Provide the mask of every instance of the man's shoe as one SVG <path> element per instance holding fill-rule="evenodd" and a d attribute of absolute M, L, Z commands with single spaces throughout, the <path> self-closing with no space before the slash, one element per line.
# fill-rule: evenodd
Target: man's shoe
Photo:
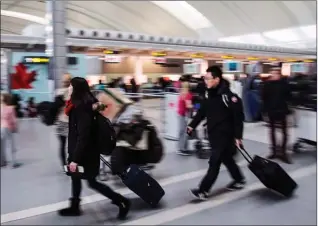
<path fill-rule="evenodd" d="M 125 219 L 130 209 L 131 203 L 127 198 L 123 197 L 122 197 L 120 201 L 116 202 L 118 201 L 113 201 L 112 203 L 118 206 L 119 210 L 119 214 L 118 214 L 117 218 L 123 220 Z"/>
<path fill-rule="evenodd" d="M 18 168 L 22 166 L 22 163 L 14 163 L 12 166 L 12 168 Z"/>
<path fill-rule="evenodd" d="M 278 155 L 275 153 L 271 153 L 271 154 L 266 157 L 266 158 L 270 160 L 278 158 Z"/>
<path fill-rule="evenodd" d="M 60 216 L 78 216 L 82 215 L 82 212 L 80 208 L 80 199 L 70 199 L 70 206 L 66 208 L 59 210 L 58 213 Z"/>
<path fill-rule="evenodd" d="M 191 189 L 190 191 L 191 195 L 195 198 L 203 201 L 208 199 L 208 193 L 206 192 L 202 192 L 198 189 Z"/>
<path fill-rule="evenodd" d="M 287 164 L 292 164 L 292 162 L 290 158 L 288 157 L 289 156 L 285 154 L 279 157 L 279 159 L 283 162 Z"/>
<path fill-rule="evenodd" d="M 235 181 L 229 184 L 226 188 L 226 189 L 231 191 L 240 190 L 244 188 L 246 184 L 247 183 L 243 180 L 244 181 L 237 182 Z"/>

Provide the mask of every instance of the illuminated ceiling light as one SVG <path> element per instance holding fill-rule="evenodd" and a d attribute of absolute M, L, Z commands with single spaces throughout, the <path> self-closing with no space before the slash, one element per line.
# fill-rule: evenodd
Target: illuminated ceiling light
<path fill-rule="evenodd" d="M 151 1 L 151 2 L 169 13 L 175 17 L 182 23 L 188 27 L 194 30 L 195 30 L 212 27 L 213 26 L 209 20 L 201 13 L 196 9 L 188 3 L 185 1 Z"/>
<path fill-rule="evenodd" d="M 45 18 L 47 21 L 52 20 L 52 14 L 50 13 L 46 13 L 45 16 Z"/>
<path fill-rule="evenodd" d="M 29 14 L 23 13 L 12 11 L 5 10 L 1 10 L 1 16 L 5 16 L 10 17 L 17 18 L 25 20 L 36 23 L 44 25 L 48 24 L 48 20 L 47 20 L 44 18 L 36 16 Z"/>

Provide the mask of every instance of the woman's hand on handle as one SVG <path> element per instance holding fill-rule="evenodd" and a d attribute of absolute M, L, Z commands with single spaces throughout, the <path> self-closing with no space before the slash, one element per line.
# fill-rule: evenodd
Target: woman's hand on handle
<path fill-rule="evenodd" d="M 74 162 L 71 162 L 69 165 L 70 171 L 74 173 L 75 171 L 76 173 L 77 166 L 78 164 Z"/>

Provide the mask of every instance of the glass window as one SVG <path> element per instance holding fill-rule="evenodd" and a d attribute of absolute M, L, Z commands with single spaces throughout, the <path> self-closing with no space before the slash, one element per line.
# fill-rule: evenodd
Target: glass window
<path fill-rule="evenodd" d="M 300 40 L 301 38 L 295 31 L 295 29 L 290 29 L 290 28 L 288 29 L 276 30 L 265 32 L 262 34 L 266 37 L 273 40 L 280 42 L 291 42 Z"/>
<path fill-rule="evenodd" d="M 253 34 L 249 34 L 240 36 L 236 36 L 225 38 L 220 38 L 219 41 L 224 42 L 241 43 L 246 44 L 251 43 L 249 44 L 263 45 L 267 45 L 266 41 L 265 40 L 261 35 L 262 34 L 255 33 L 251 33 Z"/>
<path fill-rule="evenodd" d="M 296 28 L 289 28 L 285 29 L 268 31 L 261 34 L 259 33 L 255 33 L 238 36 L 226 37 L 218 39 L 218 41 L 226 42 L 239 43 L 243 43 L 247 44 L 248 43 L 262 45 L 278 46 L 282 47 L 293 48 L 315 48 L 317 43 L 316 42 L 316 25 L 311 25 L 307 26 L 304 26 Z"/>
<path fill-rule="evenodd" d="M 312 25 L 308 26 L 304 26 L 299 28 L 303 31 L 301 32 L 304 32 L 308 38 L 312 39 L 316 39 L 316 33 L 317 35 L 316 30 L 317 32 L 316 27 L 316 25 Z"/>

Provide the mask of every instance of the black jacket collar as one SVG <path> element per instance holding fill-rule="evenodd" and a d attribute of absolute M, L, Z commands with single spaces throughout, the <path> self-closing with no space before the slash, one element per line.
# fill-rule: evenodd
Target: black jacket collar
<path fill-rule="evenodd" d="M 208 96 L 221 95 L 225 94 L 229 92 L 230 92 L 230 84 L 227 80 L 223 79 L 222 78 L 219 84 L 216 88 L 206 89 L 206 99 Z"/>

